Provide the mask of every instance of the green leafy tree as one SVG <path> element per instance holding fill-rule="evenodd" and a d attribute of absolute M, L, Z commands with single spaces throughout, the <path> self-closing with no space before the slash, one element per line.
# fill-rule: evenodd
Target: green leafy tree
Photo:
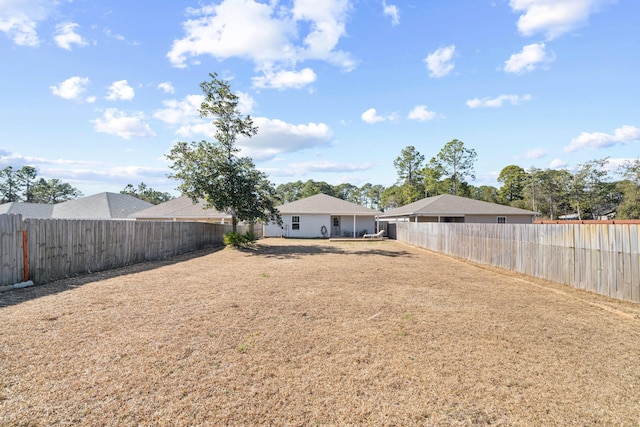
<path fill-rule="evenodd" d="M 287 203 L 295 201 L 300 199 L 303 191 L 304 183 L 299 180 L 298 181 L 287 183 L 281 184 L 276 187 L 276 192 L 278 200 L 282 203 Z"/>
<path fill-rule="evenodd" d="M 362 196 L 362 204 L 372 209 L 379 210 L 382 208 L 382 195 L 384 191 L 384 186 L 378 184 L 374 185 L 369 183 L 365 183 L 360 189 Z"/>
<path fill-rule="evenodd" d="M 551 219 L 556 219 L 560 216 L 571 212 L 570 200 L 569 196 L 572 177 L 568 171 L 563 169 L 560 170 L 548 169 L 539 172 L 538 177 L 540 186 L 539 190 L 540 198 L 539 212 Z"/>
<path fill-rule="evenodd" d="M 128 184 L 124 189 L 119 192 L 122 194 L 126 194 L 140 199 L 156 205 L 173 199 L 172 195 L 166 192 L 157 191 L 152 188 L 148 186 L 142 181 L 136 188 L 132 184 Z"/>
<path fill-rule="evenodd" d="M 416 150 L 414 146 L 408 146 L 401 150 L 401 154 L 395 159 L 393 164 L 397 171 L 398 177 L 397 184 L 401 186 L 402 190 L 403 204 L 410 203 L 424 197 L 424 182 L 423 173 L 425 157 Z"/>
<path fill-rule="evenodd" d="M 593 218 L 608 208 L 612 207 L 613 201 L 613 184 L 607 180 L 608 174 L 606 167 L 609 158 L 602 159 L 589 161 L 579 165 L 573 176 L 570 187 L 571 195 L 571 204 L 574 208 L 577 214 L 579 219 L 588 219 Z"/>
<path fill-rule="evenodd" d="M 20 180 L 19 173 L 12 166 L 8 166 L 1 170 L 0 171 L 0 202 L 5 203 L 19 201 L 20 199 Z"/>
<path fill-rule="evenodd" d="M 405 204 L 403 203 L 404 197 L 403 192 L 401 187 L 397 185 L 392 186 L 384 189 L 382 193 L 381 200 L 381 208 L 386 211 L 390 209 L 396 208 Z"/>
<path fill-rule="evenodd" d="M 356 186 L 352 184 L 348 183 L 343 183 L 333 187 L 335 196 L 339 198 L 353 203 L 360 204 L 361 202 L 361 196 L 360 189 Z"/>
<path fill-rule="evenodd" d="M 617 217 L 621 219 L 640 219 L 640 157 L 623 163 L 617 172 L 621 175 L 622 179 L 618 184 L 618 187 L 623 196 L 623 198 L 617 209 Z"/>
<path fill-rule="evenodd" d="M 422 173 L 424 180 L 425 192 L 426 196 L 431 197 L 447 193 L 447 187 L 442 179 L 444 171 L 437 161 L 435 157 L 430 160 L 429 164 L 425 166 Z"/>
<path fill-rule="evenodd" d="M 502 185 L 498 191 L 499 200 L 503 203 L 509 205 L 516 201 L 524 199 L 524 191 L 527 180 L 527 174 L 522 167 L 515 165 L 509 165 L 502 169 L 497 179 Z"/>
<path fill-rule="evenodd" d="M 32 202 L 33 198 L 32 189 L 36 181 L 37 171 L 35 167 L 29 166 L 24 166 L 18 170 L 18 181 L 22 191 L 23 195 L 23 200 L 26 202 Z"/>
<path fill-rule="evenodd" d="M 336 197 L 335 196 L 334 187 L 326 182 L 322 181 L 307 180 L 304 184 L 302 189 L 301 198 L 306 198 L 318 194 L 324 194 Z"/>
<path fill-rule="evenodd" d="M 275 205 L 276 196 L 274 187 L 268 180 L 266 174 L 258 171 L 250 158 L 237 156 L 236 142 L 239 137 L 252 138 L 258 131 L 249 115 L 243 117 L 238 108 L 238 96 L 233 93 L 228 82 L 218 78 L 217 73 L 212 73 L 210 81 L 201 83 L 200 87 L 206 97 L 200 108 L 201 117 L 212 117 L 216 131 L 214 136 L 215 142 L 202 141 L 189 143 L 180 141 L 171 150 L 167 157 L 173 163 L 169 166 L 175 171 L 169 177 L 181 181 L 179 189 L 182 193 L 190 197 L 194 203 L 202 199 L 206 206 L 231 215 L 233 232 L 237 232 L 238 221 L 274 220 L 281 221 Z"/>
<path fill-rule="evenodd" d="M 52 179 L 46 180 L 41 178 L 31 187 L 32 201 L 35 203 L 54 204 L 78 198 L 83 195 L 81 191 L 67 183 L 63 182 L 59 179 Z"/>
<path fill-rule="evenodd" d="M 465 147 L 463 142 L 455 139 L 445 144 L 435 158 L 435 166 L 439 167 L 442 172 L 442 176 L 449 178 L 451 185 L 449 189 L 450 194 L 459 195 L 460 184 L 467 178 L 475 179 L 475 171 L 474 166 L 477 156 L 476 151 Z"/>

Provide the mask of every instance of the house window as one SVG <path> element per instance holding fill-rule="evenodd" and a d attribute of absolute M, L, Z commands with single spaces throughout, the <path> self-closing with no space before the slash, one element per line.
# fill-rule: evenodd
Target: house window
<path fill-rule="evenodd" d="M 292 230 L 299 230 L 300 228 L 300 217 L 298 216 L 292 216 Z"/>
<path fill-rule="evenodd" d="M 505 224 L 507 221 L 506 222 L 506 217 L 504 216 L 498 216 L 497 219 L 497 223 L 501 224 Z"/>

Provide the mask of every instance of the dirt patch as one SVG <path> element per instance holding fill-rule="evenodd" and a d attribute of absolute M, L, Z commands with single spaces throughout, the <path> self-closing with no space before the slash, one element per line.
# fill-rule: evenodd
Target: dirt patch
<path fill-rule="evenodd" d="M 0 294 L 0 400 L 1 425 L 257 425 L 639 425 L 640 420 L 640 306 L 461 261 L 391 241 L 350 243 L 266 238 L 253 251 L 217 250 L 113 271 Z"/>

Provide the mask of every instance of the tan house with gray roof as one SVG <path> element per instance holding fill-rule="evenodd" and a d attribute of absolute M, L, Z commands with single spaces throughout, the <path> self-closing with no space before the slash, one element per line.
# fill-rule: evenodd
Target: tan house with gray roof
<path fill-rule="evenodd" d="M 379 215 L 380 220 L 385 221 L 437 222 L 456 223 L 501 223 L 524 224 L 533 224 L 536 212 L 493 203 L 446 194 L 422 199 L 398 208 L 393 209 Z"/>
<path fill-rule="evenodd" d="M 192 200 L 187 196 L 182 196 L 134 213 L 130 217 L 139 220 L 162 221 L 186 221 L 199 222 L 222 223 L 231 224 L 231 216 L 213 209 L 205 207 L 205 203 L 201 200 L 194 204 Z"/>
<path fill-rule="evenodd" d="M 278 207 L 283 221 L 282 226 L 274 223 L 270 223 L 264 226 L 264 237 L 270 237 L 327 238 L 332 237 L 359 237 L 366 233 L 375 233 L 377 211 L 363 206 L 324 194 L 318 194 L 282 205 Z"/>

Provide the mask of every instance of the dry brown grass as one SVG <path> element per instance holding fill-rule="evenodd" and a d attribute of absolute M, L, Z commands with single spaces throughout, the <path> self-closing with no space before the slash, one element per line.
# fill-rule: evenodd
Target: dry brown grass
<path fill-rule="evenodd" d="M 640 425 L 640 307 L 441 256 L 392 241 L 354 243 L 271 239 L 261 240 L 254 251 L 218 250 L 0 294 L 0 381 L 0 425 L 76 425 L 394 425 Z"/>

